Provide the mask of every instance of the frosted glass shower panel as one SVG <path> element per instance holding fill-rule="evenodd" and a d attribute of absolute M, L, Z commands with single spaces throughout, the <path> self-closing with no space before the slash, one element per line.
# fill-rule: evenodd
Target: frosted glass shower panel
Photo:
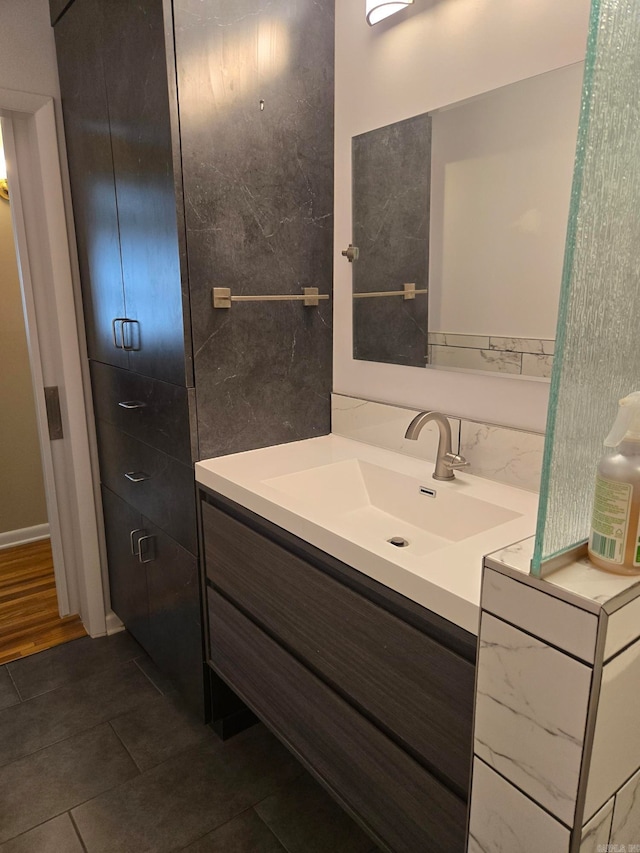
<path fill-rule="evenodd" d="M 588 537 L 596 464 L 604 451 L 603 442 L 616 415 L 618 399 L 640 388 L 640 14 L 636 0 L 593 0 L 576 162 L 565 257 L 555 361 L 552 383 L 533 574 L 544 574 L 544 561 L 568 550 Z"/>

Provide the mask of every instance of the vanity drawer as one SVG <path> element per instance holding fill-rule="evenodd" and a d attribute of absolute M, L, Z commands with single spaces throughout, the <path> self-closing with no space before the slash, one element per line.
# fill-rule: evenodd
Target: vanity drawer
<path fill-rule="evenodd" d="M 475 666 L 425 634 L 312 565 L 206 502 L 202 504 L 206 572 L 208 580 L 300 659 L 439 776 L 466 798 L 468 792 L 472 746 L 472 721 Z"/>
<path fill-rule="evenodd" d="M 212 640 L 210 652 L 213 667 L 295 754 L 303 756 L 307 763 L 346 807 L 358 816 L 369 829 L 395 853 L 435 850 L 460 853 L 464 850 L 466 810 L 464 803 L 338 695 L 271 639 L 218 593 L 208 589 L 208 601 Z"/>
<path fill-rule="evenodd" d="M 196 554 L 196 527 L 194 474 L 192 468 L 157 450 L 137 440 L 104 421 L 96 421 L 101 477 L 102 483 L 134 507 L 191 553 Z"/>
<path fill-rule="evenodd" d="M 134 437 L 188 464 L 192 462 L 192 450 L 190 428 L 190 397 L 195 391 L 140 375 L 134 372 L 91 361 L 91 374 L 95 414 L 98 419 L 107 422 Z"/>

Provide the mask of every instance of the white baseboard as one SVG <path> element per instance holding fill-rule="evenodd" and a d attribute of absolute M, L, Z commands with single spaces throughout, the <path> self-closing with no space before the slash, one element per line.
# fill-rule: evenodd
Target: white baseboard
<path fill-rule="evenodd" d="M 49 538 L 50 534 L 49 525 L 50 524 L 46 523 L 22 529 L 0 533 L 0 550 L 1 550 Z"/>
<path fill-rule="evenodd" d="M 106 634 L 109 636 L 124 631 L 125 627 L 117 615 L 110 609 L 106 614 L 105 618 L 106 624 Z"/>

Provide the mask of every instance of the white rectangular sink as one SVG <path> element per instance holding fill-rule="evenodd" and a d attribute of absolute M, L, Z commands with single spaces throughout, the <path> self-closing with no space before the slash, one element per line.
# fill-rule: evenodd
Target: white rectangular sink
<path fill-rule="evenodd" d="M 221 494 L 473 633 L 477 634 L 482 556 L 534 534 L 538 499 L 534 494 L 457 471 L 454 481 L 439 482 L 432 478 L 433 464 L 333 435 L 203 461 L 196 464 L 196 480 Z"/>
<path fill-rule="evenodd" d="M 355 536 L 372 542 L 403 538 L 407 545 L 393 547 L 410 547 L 413 553 L 425 554 L 518 518 L 520 513 L 465 494 L 455 489 L 437 488 L 439 484 L 423 485 L 423 481 L 360 459 L 349 459 L 265 480 L 263 484 L 283 493 L 316 505 L 319 511 L 331 512 L 344 527 L 351 527 Z"/>

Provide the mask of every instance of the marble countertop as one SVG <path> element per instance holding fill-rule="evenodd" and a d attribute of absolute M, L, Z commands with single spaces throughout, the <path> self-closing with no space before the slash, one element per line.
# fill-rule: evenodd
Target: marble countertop
<path fill-rule="evenodd" d="M 234 501 L 401 594 L 475 634 L 478 630 L 483 555 L 496 551 L 501 544 L 528 536 L 534 532 L 538 496 L 527 491 L 458 471 L 454 482 L 439 483 L 431 478 L 433 463 L 419 461 L 394 452 L 332 434 L 325 436 L 201 461 L 195 465 L 196 480 L 202 485 Z M 274 478 L 284 479 L 304 472 L 346 461 L 353 460 L 393 471 L 412 484 L 411 494 L 419 492 L 418 484 L 438 489 L 444 502 L 463 495 L 462 500 L 484 501 L 508 511 L 509 519 L 490 529 L 470 534 L 463 538 L 453 537 L 427 552 L 418 548 L 395 548 L 386 540 L 384 512 L 378 516 L 379 536 L 371 536 L 371 526 L 363 533 L 354 527 L 354 513 L 340 507 L 345 498 L 337 488 L 330 494 L 325 506 L 319 505 L 315 494 L 289 494 L 277 488 Z M 472 510 L 460 523 L 467 523 L 474 514 Z"/>
<path fill-rule="evenodd" d="M 532 577 L 529 573 L 536 538 L 532 536 L 490 554 L 485 559 L 485 565 L 508 574 L 515 573 L 522 581 L 522 575 L 526 576 L 529 584 L 577 605 L 583 609 L 596 613 L 602 608 L 611 611 L 640 595 L 640 576 L 625 576 L 608 573 L 594 566 L 586 556 L 577 559 L 558 569 L 543 579 Z"/>

